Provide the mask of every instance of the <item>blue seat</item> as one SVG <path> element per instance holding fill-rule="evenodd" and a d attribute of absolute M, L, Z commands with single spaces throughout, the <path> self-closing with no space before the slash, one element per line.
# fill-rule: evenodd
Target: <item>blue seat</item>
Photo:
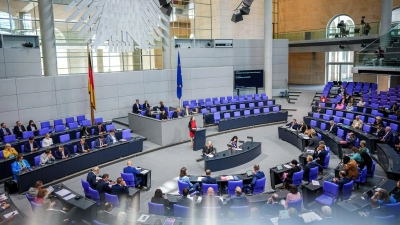
<path fill-rule="evenodd" d="M 57 119 L 53 121 L 54 126 L 63 125 L 64 125 L 63 120 L 61 119 Z"/>
<path fill-rule="evenodd" d="M 221 106 L 220 109 L 220 111 L 226 111 L 226 109 L 227 111 L 226 106 Z"/>
<path fill-rule="evenodd" d="M 44 121 L 40 123 L 41 125 L 41 129 L 46 128 L 51 128 L 50 121 Z"/>
<path fill-rule="evenodd" d="M 244 188 L 243 187 L 243 180 L 238 180 L 240 181 L 228 181 L 227 192 L 228 195 L 233 196 L 235 195 L 235 191 L 236 187 Z"/>
<path fill-rule="evenodd" d="M 302 198 L 299 199 L 294 201 L 288 202 L 288 208 L 294 208 L 298 211 L 296 212 L 301 212 L 302 208 L 302 202 L 303 204 Z"/>
<path fill-rule="evenodd" d="M 32 131 L 26 131 L 22 133 L 22 137 L 23 139 L 27 139 L 31 137 L 34 137 L 34 132 Z"/>
<path fill-rule="evenodd" d="M 346 118 L 353 120 L 354 118 L 354 114 L 352 113 L 346 113 Z"/>
<path fill-rule="evenodd" d="M 187 107 L 185 106 L 189 105 L 189 101 L 188 100 L 184 100 L 183 103 L 183 107 Z"/>
<path fill-rule="evenodd" d="M 259 102 L 257 103 L 258 107 L 260 107 L 264 106 L 264 103 L 263 102 Z"/>
<path fill-rule="evenodd" d="M 323 186 L 323 194 L 315 199 L 315 201 L 323 205 L 327 205 L 330 206 L 335 202 L 336 202 L 339 192 L 339 186 L 336 184 L 328 181 L 324 181 Z"/>
<path fill-rule="evenodd" d="M 119 200 L 117 195 L 114 195 L 106 193 L 104 194 L 105 196 L 105 201 L 108 202 L 112 203 L 114 205 L 112 206 L 118 207 L 119 205 Z"/>
<path fill-rule="evenodd" d="M 395 215 L 392 215 L 388 216 L 384 216 L 382 217 L 374 216 L 373 221 L 373 225 L 393 225 L 398 224 L 395 219 Z M 397 213 L 396 215 L 398 215 Z"/>
<path fill-rule="evenodd" d="M 254 109 L 253 114 L 259 114 L 260 113 L 260 109 L 256 108 L 258 109 Z"/>
<path fill-rule="evenodd" d="M 31 197 L 28 193 L 26 193 L 26 197 L 30 203 L 31 202 L 34 201 L 35 197 Z"/>
<path fill-rule="evenodd" d="M 245 109 L 245 107 L 246 109 L 245 104 L 240 104 L 239 107 L 241 109 Z"/>
<path fill-rule="evenodd" d="M 127 186 L 131 187 L 135 187 L 140 184 L 141 180 L 142 179 L 136 178 L 136 175 L 132 173 L 121 173 L 121 176 L 126 183 Z"/>
<path fill-rule="evenodd" d="M 45 129 L 39 129 L 38 131 L 38 135 L 41 136 L 42 136 L 48 133 L 49 131 L 49 129 L 47 128 L 43 128 Z"/>
<path fill-rule="evenodd" d="M 329 167 L 330 157 L 330 153 L 328 152 L 326 157 L 325 158 L 323 168 L 325 168 L 325 169 Z"/>
<path fill-rule="evenodd" d="M 250 110 L 244 110 L 244 116 L 249 116 L 250 114 Z"/>
<path fill-rule="evenodd" d="M 55 132 L 65 131 L 63 130 L 65 130 L 65 126 L 63 125 L 59 125 L 55 126 Z"/>
<path fill-rule="evenodd" d="M 214 115 L 214 123 L 219 124 L 220 118 L 220 112 L 216 112 L 212 115 Z"/>
<path fill-rule="evenodd" d="M 206 108 L 202 108 L 201 111 L 202 114 L 204 115 L 208 113 L 208 110 Z"/>
<path fill-rule="evenodd" d="M 236 105 L 230 105 L 230 110 L 236 110 Z"/>
<path fill-rule="evenodd" d="M 341 117 L 339 117 L 335 116 L 333 119 L 334 122 L 336 123 L 340 123 L 341 121 Z"/>
<path fill-rule="evenodd" d="M 265 187 L 266 179 L 265 177 L 261 179 L 259 179 L 257 180 L 254 186 L 253 190 L 253 194 L 260 194 L 264 192 L 265 191 Z"/>
<path fill-rule="evenodd" d="M 111 131 L 109 130 L 114 130 L 115 128 L 114 124 L 108 124 L 110 125 L 106 125 L 106 131 L 109 132 Z"/>
<path fill-rule="evenodd" d="M 343 199 L 341 200 L 345 200 L 350 198 L 352 194 L 353 185 L 354 185 L 353 181 L 351 181 L 348 183 L 343 185 L 341 198 Z"/>
<path fill-rule="evenodd" d="M 273 112 L 279 112 L 279 107 L 273 107 Z"/>
<path fill-rule="evenodd" d="M 231 206 L 230 209 L 230 211 L 234 214 L 236 218 L 248 218 L 250 214 L 249 207 L 250 206 Z"/>
<path fill-rule="evenodd" d="M 374 124 L 373 123 L 375 122 L 375 118 L 371 117 L 368 118 L 368 123 Z"/>
<path fill-rule="evenodd" d="M 65 118 L 66 125 L 71 124 L 69 123 L 74 123 L 75 122 L 74 117 L 69 117 Z"/>
<path fill-rule="evenodd" d="M 35 201 L 32 201 L 30 202 L 33 213 L 36 215 L 40 214 L 43 209 L 42 208 L 42 204 L 37 204 L 33 202 Z"/>
<path fill-rule="evenodd" d="M 367 168 L 365 165 L 364 167 L 359 174 L 358 178 L 355 181 L 355 182 L 357 185 L 357 189 L 358 189 L 360 184 L 365 184 L 367 180 Z"/>
<path fill-rule="evenodd" d="M 157 215 L 161 215 L 164 216 L 165 214 L 165 209 L 163 204 L 158 204 L 150 202 L 148 202 L 149 214 Z"/>
<path fill-rule="evenodd" d="M 230 113 L 224 113 L 223 116 L 224 114 L 224 119 L 226 119 L 230 118 Z"/>
<path fill-rule="evenodd" d="M 273 101 L 267 101 L 267 105 L 270 106 L 274 105 L 273 104 Z"/>
<path fill-rule="evenodd" d="M 103 123 L 103 118 L 101 117 L 97 118 L 94 119 L 94 124 Z"/>
<path fill-rule="evenodd" d="M 336 116 L 341 117 L 343 117 L 344 113 L 341 111 L 336 111 Z"/>
<path fill-rule="evenodd" d="M 317 127 L 317 121 L 313 120 L 311 120 L 310 125 L 312 127 Z"/>
<path fill-rule="evenodd" d="M 350 120 L 346 118 L 344 119 L 343 120 L 343 124 L 346 125 L 350 126 L 351 124 L 351 120 Z"/>
<path fill-rule="evenodd" d="M 388 118 L 394 120 L 398 120 L 398 116 L 392 115 L 388 115 Z"/>
<path fill-rule="evenodd" d="M 184 188 L 188 188 L 188 189 L 190 188 L 188 183 L 180 181 L 181 180 L 176 181 L 178 182 L 178 192 L 181 196 L 182 194 L 182 192 Z"/>
<path fill-rule="evenodd" d="M 60 139 L 60 143 L 64 143 L 70 141 L 70 135 L 68 134 L 63 134 L 65 135 L 60 135 L 59 138 Z"/>
<path fill-rule="evenodd" d="M 400 216 L 400 202 L 393 204 L 386 204 L 386 208 L 389 213 L 389 215 L 395 215 L 395 217 L 399 218 Z"/>
<path fill-rule="evenodd" d="M 89 120 L 82 120 L 84 121 L 80 121 L 81 126 L 91 126 L 91 121 Z"/>
<path fill-rule="evenodd" d="M 3 137 L 3 143 L 11 143 L 16 141 L 16 137 L 13 133 L 12 135 L 8 135 Z"/>
<path fill-rule="evenodd" d="M 331 115 L 328 115 L 324 114 L 323 117 L 323 119 L 329 121 L 331 117 L 329 116 Z"/>
<path fill-rule="evenodd" d="M 321 130 L 327 130 L 327 127 L 326 123 L 321 123 L 320 126 Z"/>
<path fill-rule="evenodd" d="M 122 131 L 122 139 L 123 139 L 127 140 L 131 138 L 131 129 L 126 129 Z"/>
<path fill-rule="evenodd" d="M 255 106 L 255 104 L 253 103 L 249 103 L 249 108 L 254 108 Z"/>
<path fill-rule="evenodd" d="M 213 113 L 217 112 L 217 108 L 213 107 L 214 108 L 210 108 L 210 112 Z"/>
<path fill-rule="evenodd" d="M 313 180 L 317 180 L 318 178 L 318 167 L 313 167 L 315 168 L 311 168 L 309 171 L 308 177 L 309 177 L 308 181 L 311 182 Z"/>
<path fill-rule="evenodd" d="M 234 117 L 240 117 L 240 111 L 235 111 L 234 113 Z"/>
<path fill-rule="evenodd" d="M 85 115 L 78 115 L 77 117 L 77 121 L 80 125 L 82 123 L 80 122 L 86 120 Z"/>
<path fill-rule="evenodd" d="M 340 128 L 338 128 L 337 136 L 341 138 L 345 137 L 344 136 L 344 130 Z"/>
<path fill-rule="evenodd" d="M 298 186 L 300 186 L 302 183 L 303 176 L 304 174 L 304 170 L 301 170 L 301 171 L 294 173 L 292 179 L 292 184 Z"/>
<path fill-rule="evenodd" d="M 202 184 L 202 188 L 203 196 L 207 195 L 207 191 L 209 187 L 213 188 L 214 190 L 215 195 L 219 194 L 218 193 L 218 184 Z"/>
<path fill-rule="evenodd" d="M 397 132 L 398 130 L 398 125 L 394 123 L 390 123 L 390 127 L 392 131 Z"/>
<path fill-rule="evenodd" d="M 89 196 L 90 198 L 90 194 L 89 190 L 90 184 L 86 181 L 83 179 L 81 179 L 82 188 L 83 188 L 85 196 Z"/>
<path fill-rule="evenodd" d="M 177 217 L 186 218 L 190 216 L 190 209 L 189 207 L 181 206 L 177 204 L 174 204 L 174 216 Z"/>
<path fill-rule="evenodd" d="M 333 115 L 333 110 L 326 110 L 326 114 L 331 115 Z"/>
<path fill-rule="evenodd" d="M 77 122 L 73 122 L 68 124 L 69 129 L 74 129 L 78 128 L 78 123 Z"/>
<path fill-rule="evenodd" d="M 263 109 L 264 114 L 265 113 L 269 113 L 270 111 L 270 109 L 266 107 L 264 108 Z"/>
<path fill-rule="evenodd" d="M 318 113 L 313 113 L 313 118 L 315 118 L 319 119 L 320 118 L 320 114 Z"/>
<path fill-rule="evenodd" d="M 370 177 L 374 177 L 375 167 L 376 167 L 376 163 L 373 159 L 372 163 L 371 170 L 367 170 L 367 176 Z"/>

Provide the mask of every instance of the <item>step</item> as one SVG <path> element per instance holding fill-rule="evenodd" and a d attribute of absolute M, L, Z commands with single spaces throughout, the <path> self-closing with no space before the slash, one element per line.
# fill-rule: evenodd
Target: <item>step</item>
<path fill-rule="evenodd" d="M 294 96 L 299 97 L 301 95 L 299 94 L 290 94 L 287 96 Z"/>
<path fill-rule="evenodd" d="M 289 94 L 294 93 L 302 94 L 301 93 L 303 92 L 299 91 L 288 91 Z"/>
<path fill-rule="evenodd" d="M 297 111 L 297 109 L 291 109 L 281 108 L 281 110 L 288 111 Z"/>

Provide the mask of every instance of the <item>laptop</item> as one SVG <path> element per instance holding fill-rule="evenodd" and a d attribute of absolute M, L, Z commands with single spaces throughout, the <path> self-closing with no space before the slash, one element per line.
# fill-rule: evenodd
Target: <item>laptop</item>
<path fill-rule="evenodd" d="M 282 170 L 282 165 L 278 165 L 276 166 L 277 170 Z"/>
<path fill-rule="evenodd" d="M 282 219 L 289 219 L 290 218 L 289 215 L 288 210 L 280 210 L 279 213 L 279 218 Z"/>

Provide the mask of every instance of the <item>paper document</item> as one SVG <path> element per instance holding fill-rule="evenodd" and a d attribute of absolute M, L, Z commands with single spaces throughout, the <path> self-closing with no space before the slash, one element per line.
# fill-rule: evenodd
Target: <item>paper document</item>
<path fill-rule="evenodd" d="M 285 163 L 284 167 L 289 169 L 292 168 L 290 165 L 286 165 Z"/>
<path fill-rule="evenodd" d="M 137 221 L 140 222 L 146 222 L 150 216 L 145 214 L 142 214 Z"/>
<path fill-rule="evenodd" d="M 320 186 L 320 183 L 316 180 L 312 180 L 312 184 L 316 186 Z"/>
<path fill-rule="evenodd" d="M 5 214 L 4 216 L 6 219 L 10 217 L 11 216 L 19 214 L 18 213 L 18 212 L 16 209 L 15 211 Z"/>
<path fill-rule="evenodd" d="M 1 194 L 3 195 L 0 195 L 1 199 L 3 200 L 7 200 L 8 198 L 5 194 Z"/>
<path fill-rule="evenodd" d="M 51 193 L 55 190 L 54 189 L 52 186 L 50 186 L 46 189 L 49 195 Z"/>
<path fill-rule="evenodd" d="M 72 192 L 68 191 L 70 190 L 63 189 L 54 193 L 56 193 L 56 194 L 60 196 L 64 196 Z"/>
<path fill-rule="evenodd" d="M 307 212 L 309 213 L 305 213 L 300 215 L 303 219 L 305 223 L 309 223 L 317 220 L 322 220 L 322 219 L 319 215 L 314 212 Z"/>
<path fill-rule="evenodd" d="M 149 172 L 148 170 L 144 170 L 139 173 L 144 174 L 145 174 Z"/>
<path fill-rule="evenodd" d="M 210 158 L 214 157 L 214 155 L 210 154 L 209 155 L 205 155 Z"/>
<path fill-rule="evenodd" d="M 197 181 L 201 181 L 203 178 L 204 177 L 199 177 L 198 176 Z"/>
<path fill-rule="evenodd" d="M 237 150 L 243 150 L 239 148 L 236 148 L 238 149 L 234 149 Z"/>
<path fill-rule="evenodd" d="M 277 217 L 272 217 L 274 218 L 270 218 L 271 222 L 275 225 L 278 225 L 278 222 L 279 218 Z"/>
<path fill-rule="evenodd" d="M 234 179 L 233 176 L 226 176 L 226 179 L 229 180 L 233 180 Z"/>
<path fill-rule="evenodd" d="M 63 198 L 65 200 L 69 200 L 75 197 L 77 195 L 71 194 Z"/>

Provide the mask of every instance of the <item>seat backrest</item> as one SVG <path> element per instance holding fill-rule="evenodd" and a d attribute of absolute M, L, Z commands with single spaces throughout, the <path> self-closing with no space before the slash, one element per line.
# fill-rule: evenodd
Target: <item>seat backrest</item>
<path fill-rule="evenodd" d="M 388 115 L 388 118 L 393 120 L 397 120 L 398 118 L 398 116 L 392 115 Z"/>
<path fill-rule="evenodd" d="M 22 133 L 22 138 L 24 139 L 28 139 L 30 137 L 34 137 L 34 135 L 33 131 L 26 131 Z"/>
<path fill-rule="evenodd" d="M 322 123 L 321 122 L 320 127 L 322 130 L 326 130 L 327 128 L 326 123 Z"/>
<path fill-rule="evenodd" d="M 313 120 L 310 121 L 310 126 L 313 127 L 317 127 L 317 121 Z"/>
<path fill-rule="evenodd" d="M 367 133 L 371 132 L 371 126 L 366 124 L 363 124 L 363 131 Z"/>
<path fill-rule="evenodd" d="M 343 124 L 346 125 L 351 125 L 351 120 L 350 120 L 346 118 L 344 119 L 343 120 Z"/>
<path fill-rule="evenodd" d="M 78 115 L 77 118 L 77 122 L 79 123 L 84 120 L 86 120 L 85 115 Z"/>
<path fill-rule="evenodd" d="M 216 121 L 220 120 L 220 112 L 215 112 L 214 115 L 214 120 Z"/>
<path fill-rule="evenodd" d="M 259 107 L 265 106 L 264 105 L 264 103 L 263 102 L 259 102 L 257 103 Z"/>
<path fill-rule="evenodd" d="M 270 112 L 270 109 L 268 107 L 264 107 L 263 110 L 264 113 L 266 113 Z"/>
<path fill-rule="evenodd" d="M 273 112 L 279 112 L 279 107 L 273 107 Z"/>
<path fill-rule="evenodd" d="M 338 117 L 336 115 L 333 119 L 335 123 L 340 123 L 341 121 L 341 117 Z"/>
<path fill-rule="evenodd" d="M 174 216 L 176 217 L 180 217 L 185 218 L 190 216 L 190 208 L 185 206 L 181 206 L 177 204 L 174 204 Z"/>
<path fill-rule="evenodd" d="M 112 203 L 114 205 L 112 206 L 118 207 L 119 205 L 119 200 L 117 195 L 115 195 L 106 193 L 104 194 L 105 198 L 105 201 L 108 202 Z"/>
<path fill-rule="evenodd" d="M 326 110 L 326 114 L 331 115 L 333 115 L 333 110 Z"/>
<path fill-rule="evenodd" d="M 207 108 L 203 108 L 202 107 L 201 112 L 203 115 L 208 113 L 208 112 Z"/>
<path fill-rule="evenodd" d="M 131 130 L 130 129 L 126 129 L 122 131 L 122 139 L 125 139 L 126 140 L 131 138 Z"/>
<path fill-rule="evenodd" d="M 70 141 L 70 134 L 63 134 L 65 135 L 60 135 L 59 137 L 60 143 L 64 143 Z"/>
<path fill-rule="evenodd" d="M 35 156 L 34 158 L 34 162 L 35 166 L 39 165 L 40 163 L 40 154 L 39 156 Z"/>
<path fill-rule="evenodd" d="M 328 120 L 329 122 L 330 118 L 330 115 L 323 115 L 323 119 L 326 120 Z"/>
<path fill-rule="evenodd" d="M 267 101 L 267 105 L 270 106 L 274 105 L 273 104 L 273 101 Z"/>
<path fill-rule="evenodd" d="M 130 173 L 121 173 L 121 176 L 128 186 L 135 186 L 135 182 L 134 184 L 135 179 L 134 174 Z"/>
<path fill-rule="evenodd" d="M 243 188 L 243 180 L 239 180 L 241 181 L 228 181 L 228 195 L 232 196 L 235 195 L 235 190 L 238 185 L 241 188 Z"/>
<path fill-rule="evenodd" d="M 78 128 L 78 122 L 73 122 L 68 124 L 69 129 L 74 129 Z"/>
<path fill-rule="evenodd" d="M 54 126 L 60 125 L 64 125 L 63 120 L 61 119 L 57 119 L 53 121 Z"/>
<path fill-rule="evenodd" d="M 318 118 L 319 119 L 320 118 L 320 114 L 318 113 L 313 113 L 313 118 Z"/>
<path fill-rule="evenodd" d="M 51 121 L 44 121 L 40 123 L 41 125 L 41 129 L 46 128 L 50 128 L 51 127 L 50 122 Z"/>
<path fill-rule="evenodd" d="M 74 117 L 67 117 L 66 119 L 65 117 L 66 124 L 74 123 L 75 121 L 74 122 Z"/>
<path fill-rule="evenodd" d="M 40 204 L 33 203 L 35 202 L 33 201 L 29 202 L 31 203 L 31 207 L 34 214 L 37 215 L 39 214 L 42 209 L 42 205 Z"/>
<path fill-rule="evenodd" d="M 34 201 L 35 197 L 31 197 L 28 193 L 26 193 L 26 197 L 30 203 L 31 202 Z"/>
<path fill-rule="evenodd" d="M 255 104 L 253 103 L 249 103 L 249 107 L 252 108 L 256 107 L 255 106 Z"/>
<path fill-rule="evenodd" d="M 398 130 L 398 125 L 394 123 L 390 123 L 390 126 L 391 130 L 397 132 Z"/>
<path fill-rule="evenodd" d="M 189 188 L 189 184 L 185 183 L 187 182 L 183 182 L 179 180 L 178 181 L 178 191 L 181 196 L 182 194 L 182 192 L 184 188 Z"/>
<path fill-rule="evenodd" d="M 346 113 L 346 118 L 351 119 L 351 120 L 354 119 L 354 114 L 352 113 Z"/>
<path fill-rule="evenodd" d="M 245 104 L 240 104 L 239 107 L 240 109 L 244 109 L 245 108 Z"/>
<path fill-rule="evenodd" d="M 336 116 L 340 117 L 344 117 L 343 116 L 344 113 L 341 111 L 336 111 Z"/>
<path fill-rule="evenodd" d="M 106 125 L 106 131 L 109 132 L 111 130 L 115 129 L 114 124 L 108 124 L 110 125 Z"/>
<path fill-rule="evenodd" d="M 207 195 L 207 191 L 209 187 L 213 188 L 214 190 L 215 196 L 218 192 L 218 184 L 202 184 L 202 188 L 203 196 Z"/>
<path fill-rule="evenodd" d="M 254 186 L 253 190 L 253 194 L 259 194 L 264 192 L 265 191 L 265 187 L 266 179 L 265 177 L 261 179 L 259 179 L 257 180 L 255 185 Z"/>
<path fill-rule="evenodd" d="M 89 188 L 89 194 L 91 198 L 91 200 L 96 201 L 97 205 L 101 204 L 100 203 L 100 196 L 97 190 L 95 190 L 90 187 Z"/>
<path fill-rule="evenodd" d="M 339 193 L 339 186 L 336 184 L 328 181 L 324 181 L 323 188 L 323 194 L 330 197 L 336 197 Z"/>
<path fill-rule="evenodd" d="M 65 131 L 63 130 L 65 130 L 65 126 L 63 125 L 59 125 L 55 126 L 55 132 Z"/>
<path fill-rule="evenodd" d="M 313 167 L 315 168 L 311 168 L 309 171 L 308 177 L 309 177 L 308 181 L 317 180 L 318 176 L 318 167 Z"/>
<path fill-rule="evenodd" d="M 230 113 L 224 113 L 224 117 L 225 119 L 230 118 Z"/>
<path fill-rule="evenodd" d="M 302 179 L 304 174 L 304 170 L 301 170 L 301 171 L 294 173 L 292 179 L 292 183 L 297 186 L 298 186 L 302 183 Z"/>
<path fill-rule="evenodd" d="M 299 199 L 294 201 L 288 202 L 288 208 L 294 208 L 299 212 L 301 212 L 302 208 L 302 198 Z"/>
<path fill-rule="evenodd" d="M 103 123 L 103 118 L 101 117 L 97 118 L 94 119 L 94 124 L 98 124 L 99 122 L 102 123 Z"/>
<path fill-rule="evenodd" d="M 49 129 L 47 128 L 43 128 L 45 129 L 39 129 L 38 132 L 39 136 L 45 135 L 45 134 L 49 132 Z"/>
<path fill-rule="evenodd" d="M 4 156 L 3 151 L 0 151 L 0 159 L 4 159 Z"/>
<path fill-rule="evenodd" d="M 254 109 L 253 113 L 254 111 L 254 114 L 259 114 L 260 113 L 260 109 Z"/>
<path fill-rule="evenodd" d="M 91 121 L 89 120 L 84 120 L 80 121 L 81 125 L 84 126 L 90 126 L 91 125 Z"/>
<path fill-rule="evenodd" d="M 371 124 L 375 122 L 375 118 L 371 117 L 368 118 L 368 123 L 372 123 Z"/>
<path fill-rule="evenodd" d="M 330 160 L 330 154 L 329 152 L 325 158 L 324 162 L 324 166 L 322 167 L 327 168 L 328 168 Z"/>
<path fill-rule="evenodd" d="M 221 106 L 220 109 L 220 111 L 226 111 L 226 106 Z"/>
<path fill-rule="evenodd" d="M 353 181 L 351 181 L 348 183 L 343 185 L 342 192 L 342 199 L 347 199 L 351 197 L 352 193 L 353 185 L 354 185 Z"/>
<path fill-rule="evenodd" d="M 236 105 L 232 104 L 231 106 L 230 104 L 230 110 L 236 110 Z"/>
<path fill-rule="evenodd" d="M 171 119 L 174 113 L 174 111 L 170 111 L 169 113 L 168 111 L 168 118 Z M 178 116 L 179 116 L 179 115 L 178 114 Z"/>
<path fill-rule="evenodd" d="M 344 130 L 340 128 L 338 128 L 337 136 L 342 137 L 344 137 Z"/>
<path fill-rule="evenodd" d="M 239 111 L 235 111 L 234 113 L 234 117 L 239 117 L 240 116 L 240 112 Z"/>
<path fill-rule="evenodd" d="M 250 110 L 244 110 L 244 114 L 245 116 L 250 115 Z"/>
<path fill-rule="evenodd" d="M 215 112 L 218 110 L 214 107 L 210 109 L 210 112 L 214 113 Z"/>
<path fill-rule="evenodd" d="M 393 204 L 386 204 L 386 208 L 389 213 L 389 215 L 395 215 L 399 216 L 400 208 L 400 202 Z"/>

